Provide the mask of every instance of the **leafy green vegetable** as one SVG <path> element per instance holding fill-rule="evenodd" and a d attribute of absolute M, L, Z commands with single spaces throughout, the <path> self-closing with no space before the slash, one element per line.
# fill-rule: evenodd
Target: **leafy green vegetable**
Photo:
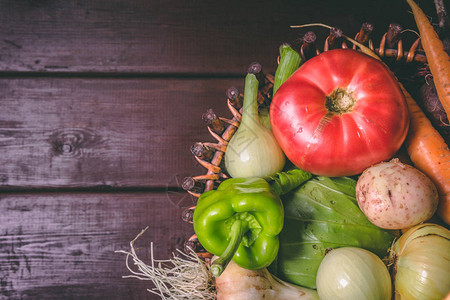
<path fill-rule="evenodd" d="M 388 255 L 388 250 L 398 232 L 384 230 L 373 225 L 364 215 L 359 208 L 355 196 L 356 180 L 346 177 L 333 178 L 323 177 L 317 177 L 310 180 L 298 188 L 282 197 L 285 213 L 285 223 L 280 236 L 280 247 L 277 258 L 269 268 L 272 273 L 281 279 L 295 284 L 311 288 L 316 288 L 316 276 L 318 268 L 327 251 L 334 248 L 349 246 L 364 248 L 374 253 L 382 258 Z"/>
<path fill-rule="evenodd" d="M 296 71 L 302 62 L 301 58 L 299 53 L 292 48 L 289 44 L 286 43 L 281 45 L 279 49 L 280 55 L 280 62 L 277 68 L 274 79 L 273 94 L 275 94 L 279 87 Z"/>

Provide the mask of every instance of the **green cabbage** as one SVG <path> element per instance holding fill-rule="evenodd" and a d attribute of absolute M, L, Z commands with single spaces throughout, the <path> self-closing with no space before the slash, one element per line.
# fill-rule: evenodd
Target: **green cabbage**
<path fill-rule="evenodd" d="M 355 195 L 356 180 L 346 177 L 333 178 L 323 177 L 315 177 L 298 188 L 282 197 L 285 213 L 285 224 L 280 236 L 280 247 L 277 258 L 268 269 L 276 276 L 288 282 L 310 288 L 316 288 L 316 276 L 318 268 L 327 251 L 334 248 L 349 246 L 364 248 L 374 253 L 382 258 L 386 257 L 394 238 L 398 236 L 398 232 L 384 230 L 375 226 L 367 219 L 358 206 Z"/>

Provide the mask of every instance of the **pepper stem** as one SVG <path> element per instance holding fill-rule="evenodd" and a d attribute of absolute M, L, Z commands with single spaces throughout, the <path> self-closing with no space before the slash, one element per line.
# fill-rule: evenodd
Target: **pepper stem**
<path fill-rule="evenodd" d="M 235 253 L 240 245 L 244 233 L 243 231 L 244 227 L 241 220 L 236 220 L 232 225 L 230 231 L 231 237 L 227 247 L 219 258 L 214 261 L 211 266 L 211 271 L 212 275 L 216 277 L 220 276 L 226 267 L 233 257 Z"/>
<path fill-rule="evenodd" d="M 312 174 L 308 172 L 304 171 L 300 169 L 294 169 L 284 172 L 280 172 L 266 179 L 269 183 L 274 191 L 278 196 L 285 194 L 299 186 L 305 182 L 312 178 Z"/>

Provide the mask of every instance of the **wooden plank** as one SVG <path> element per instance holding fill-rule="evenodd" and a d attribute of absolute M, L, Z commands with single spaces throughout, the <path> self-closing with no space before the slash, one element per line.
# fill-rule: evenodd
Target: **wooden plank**
<path fill-rule="evenodd" d="M 0 194 L 0 299 L 152 299 L 146 289 L 153 287 L 149 281 L 143 282 L 136 279 L 123 279 L 122 276 L 130 274 L 125 265 L 125 254 L 115 253 L 116 250 L 130 251 L 129 243 L 145 226 L 150 227 L 136 242 L 137 253 L 143 261 L 150 264 L 150 242 L 154 243 L 154 257 L 160 259 L 169 259 L 177 249 L 183 250 L 183 243 L 193 232 L 191 225 L 181 220 L 182 208 L 192 205 L 193 199 L 184 192 L 171 194 L 161 193 L 50 193 Z"/>
<path fill-rule="evenodd" d="M 109 187 L 170 188 L 179 187 L 179 182 L 183 177 L 203 174 L 206 170 L 196 162 L 190 151 L 191 146 L 196 142 L 214 141 L 202 119 L 202 114 L 209 108 L 213 108 L 218 116 L 232 118 L 226 104 L 226 89 L 233 84 L 243 90 L 243 79 L 207 79 L 199 80 L 177 79 L 125 79 L 32 78 L 28 79 L 0 79 L 0 152 L 0 187 L 11 189 L 29 187 L 61 187 L 70 188 L 104 186 Z"/>
<path fill-rule="evenodd" d="M 293 41 L 310 29 L 291 30 L 290 25 L 320 22 L 339 27 L 348 35 L 354 36 L 364 21 L 372 22 L 376 29 L 374 35 L 377 46 L 390 21 L 403 24 L 405 28 L 415 28 L 413 19 L 405 1 L 382 0 L 378 1 L 349 1 L 333 2 L 324 0 L 306 1 L 285 1 L 281 3 L 270 1 L 223 1 L 217 2 L 166 0 L 153 1 L 143 0 L 103 0 L 89 1 L 61 0 L 53 1 L 5 0 L 0 2 L 0 19 L 2 23 L 0 30 L 0 71 L 11 72 L 100 72 L 153 73 L 160 74 L 164 73 L 242 75 L 245 71 L 246 64 L 254 60 L 260 61 L 267 70 L 273 72 L 279 44 Z M 435 11 L 432 1 L 423 1 L 418 2 L 431 16 Z M 322 45 L 328 30 L 315 28 Z"/>

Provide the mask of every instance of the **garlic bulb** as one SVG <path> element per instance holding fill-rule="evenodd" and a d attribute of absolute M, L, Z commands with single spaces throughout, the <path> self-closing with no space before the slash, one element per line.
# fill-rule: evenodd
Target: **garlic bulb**
<path fill-rule="evenodd" d="M 311 289 L 301 287 L 289 284 L 271 275 L 267 269 L 255 270 L 248 270 L 241 267 L 232 261 L 227 266 L 225 270 L 216 280 L 217 300 L 258 300 L 263 299 L 267 300 L 274 299 L 278 300 L 282 299 L 285 300 L 296 299 L 300 300 L 319 299 L 316 291 Z"/>

